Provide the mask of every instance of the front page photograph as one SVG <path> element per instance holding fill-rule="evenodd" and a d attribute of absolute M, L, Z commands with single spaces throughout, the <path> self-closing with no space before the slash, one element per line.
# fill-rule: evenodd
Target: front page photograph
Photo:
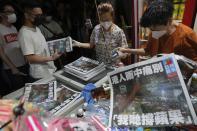
<path fill-rule="evenodd" d="M 131 65 L 127 67 L 118 69 L 115 71 L 108 74 L 112 88 L 111 110 L 110 115 L 111 119 L 110 124 L 111 127 L 137 127 L 141 126 L 146 127 L 173 126 L 171 125 L 186 125 L 197 124 L 197 119 L 187 90 L 174 55 L 173 54 L 158 58 L 154 58 L 146 61 Z"/>

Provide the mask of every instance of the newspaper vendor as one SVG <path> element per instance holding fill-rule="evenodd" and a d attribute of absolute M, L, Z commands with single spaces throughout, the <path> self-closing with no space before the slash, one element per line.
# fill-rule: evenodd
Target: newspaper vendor
<path fill-rule="evenodd" d="M 171 2 L 163 1 L 159 0 L 161 1 L 155 1 L 148 6 L 143 15 L 140 22 L 141 26 L 146 28 L 147 27 L 151 30 L 151 34 L 150 34 L 147 47 L 144 49 L 130 49 L 120 48 L 120 51 L 133 54 L 140 55 L 146 55 L 153 56 L 162 53 L 167 53 L 165 54 L 174 53 L 180 55 L 182 55 L 195 61 L 197 61 L 197 36 L 195 32 L 190 28 L 185 25 L 176 23 L 172 20 L 173 12 L 173 5 Z"/>
<path fill-rule="evenodd" d="M 100 19 L 100 24 L 95 27 L 91 35 L 90 39 L 90 43 L 82 43 L 75 41 L 75 46 L 81 48 L 95 48 L 96 52 L 96 57 L 98 61 L 103 62 L 108 65 L 110 65 L 113 63 L 112 60 L 111 54 L 113 50 L 119 47 L 122 47 L 127 48 L 128 46 L 126 38 L 124 32 L 118 26 L 113 23 L 113 20 L 114 10 L 111 4 L 107 3 L 103 3 L 98 6 L 98 11 Z"/>

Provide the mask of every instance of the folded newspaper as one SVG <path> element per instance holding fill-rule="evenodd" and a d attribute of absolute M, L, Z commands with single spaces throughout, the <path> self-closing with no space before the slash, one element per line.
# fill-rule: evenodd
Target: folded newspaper
<path fill-rule="evenodd" d="M 104 71 L 105 71 L 105 67 L 107 67 L 103 64 L 105 63 L 101 63 L 97 61 L 93 60 L 89 58 L 84 57 L 80 57 L 80 58 L 73 62 L 65 66 L 64 67 L 65 72 L 66 72 L 81 79 L 85 81 L 87 81 Z"/>
<path fill-rule="evenodd" d="M 72 42 L 72 38 L 71 37 L 67 37 L 65 38 L 59 39 L 51 41 L 49 41 L 47 42 L 50 54 L 51 55 L 52 55 L 57 51 L 59 53 L 72 52 L 73 50 Z"/>
<path fill-rule="evenodd" d="M 110 127 L 138 127 L 140 126 L 145 127 L 160 127 L 164 126 L 185 125 L 197 125 L 197 118 L 187 89 L 182 75 L 175 55 L 171 54 L 172 55 L 166 55 L 158 58 L 154 58 L 122 68 L 108 74 L 112 88 L 111 102 L 110 121 Z"/>
<path fill-rule="evenodd" d="M 63 111 L 70 106 L 74 102 L 79 98 L 80 98 L 81 94 L 78 92 L 65 86 L 62 84 L 56 89 L 56 93 L 57 99 L 52 101 L 45 102 L 38 104 L 38 106 L 43 108 L 51 113 L 55 116 L 62 113 L 62 111 Z"/>
<path fill-rule="evenodd" d="M 36 103 L 40 103 L 49 101 L 56 100 L 56 92 L 57 82 L 55 81 L 50 82 L 45 84 L 46 83 L 27 83 L 25 86 L 25 88 L 24 97 L 26 101 Z"/>

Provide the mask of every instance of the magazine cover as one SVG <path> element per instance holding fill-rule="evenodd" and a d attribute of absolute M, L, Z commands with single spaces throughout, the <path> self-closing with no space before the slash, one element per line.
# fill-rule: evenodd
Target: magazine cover
<path fill-rule="evenodd" d="M 171 125 L 186 125 L 197 124 L 197 120 L 195 112 L 193 107 L 185 84 L 178 65 L 176 60 L 174 54 L 173 54 L 158 58 L 155 58 L 142 62 L 131 65 L 124 68 L 117 69 L 117 70 L 108 74 L 112 88 L 111 95 L 110 127 L 138 127 L 140 126 L 147 127 L 173 126 Z"/>
<path fill-rule="evenodd" d="M 89 58 L 84 57 L 80 57 L 80 58 L 73 62 L 65 66 L 65 69 L 71 69 L 76 71 L 74 72 L 81 74 L 81 75 L 85 75 L 92 72 L 93 71 L 94 71 L 104 66 L 104 63 L 100 63 L 97 61 L 93 60 Z"/>
<path fill-rule="evenodd" d="M 50 55 L 52 55 L 57 51 L 59 53 L 72 52 L 73 50 L 72 43 L 72 39 L 71 37 L 66 37 L 66 38 L 50 41 L 46 42 L 48 43 L 48 47 L 49 49 Z"/>
<path fill-rule="evenodd" d="M 52 101 L 41 103 L 38 105 L 44 108 L 45 110 L 50 111 L 53 115 L 54 113 L 54 115 L 59 113 L 65 109 L 71 104 L 75 101 L 80 97 L 80 93 L 69 88 L 61 84 L 57 89 L 56 92 L 57 99 Z"/>
<path fill-rule="evenodd" d="M 56 93 L 57 82 L 55 81 L 51 82 L 50 82 L 46 84 L 36 83 L 29 83 L 25 85 L 25 89 L 24 96 L 25 100 L 30 102 L 39 103 L 55 100 L 56 100 L 56 95 L 55 91 Z"/>

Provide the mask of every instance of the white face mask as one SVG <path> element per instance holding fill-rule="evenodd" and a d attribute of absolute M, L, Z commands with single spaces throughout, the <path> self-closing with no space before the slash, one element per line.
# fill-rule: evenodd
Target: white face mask
<path fill-rule="evenodd" d="M 10 23 L 15 23 L 17 19 L 16 14 L 14 13 L 10 15 L 7 15 L 7 21 Z"/>
<path fill-rule="evenodd" d="M 152 31 L 152 37 L 156 39 L 158 39 L 167 33 L 167 31 L 163 30 L 165 31 Z"/>
<path fill-rule="evenodd" d="M 102 27 L 106 30 L 107 30 L 111 27 L 112 23 L 112 21 L 105 21 L 107 22 L 102 22 L 100 23 Z"/>

